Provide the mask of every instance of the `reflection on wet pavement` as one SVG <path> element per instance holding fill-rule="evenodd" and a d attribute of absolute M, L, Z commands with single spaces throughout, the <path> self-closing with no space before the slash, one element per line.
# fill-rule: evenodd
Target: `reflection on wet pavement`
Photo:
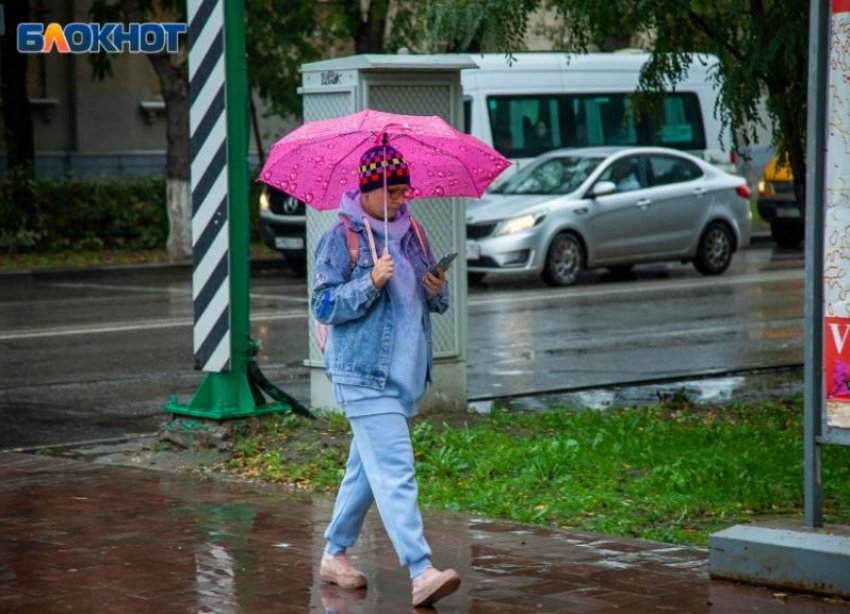
<path fill-rule="evenodd" d="M 738 403 L 784 398 L 803 393 L 803 373 L 801 368 L 788 368 L 721 377 L 711 377 L 639 386 L 629 386 L 592 389 L 560 394 L 548 394 L 481 401 L 470 403 L 470 407 L 481 413 L 488 413 L 495 407 L 518 411 L 544 411 L 554 408 L 603 410 L 614 407 L 642 407 L 656 404 L 668 397 L 683 397 L 696 405 Z"/>
<path fill-rule="evenodd" d="M 202 614 L 387 613 L 411 612 L 409 583 L 374 512 L 367 519 L 361 541 L 351 552 L 353 561 L 368 574 L 369 590 L 345 591 L 321 582 L 317 572 L 323 544 L 322 533 L 333 509 L 330 498 L 297 495 L 281 489 L 255 484 L 206 481 L 130 468 L 106 467 L 73 460 L 5 453 L 0 458 L 0 613 L 145 614 L 197 613 Z M 460 515 L 426 512 L 425 523 L 437 565 L 457 567 L 464 581 L 460 591 L 439 604 L 437 612 L 474 614 L 583 613 L 719 613 L 848 614 L 850 603 L 793 594 L 778 598 L 769 590 L 707 579 L 705 550 L 574 531 L 566 532 Z"/>

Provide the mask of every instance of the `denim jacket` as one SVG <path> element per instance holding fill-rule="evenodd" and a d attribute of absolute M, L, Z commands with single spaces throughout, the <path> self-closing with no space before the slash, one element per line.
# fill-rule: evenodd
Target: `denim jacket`
<path fill-rule="evenodd" d="M 375 288 L 370 276 L 374 263 L 362 220 L 350 218 L 352 229 L 360 235 L 359 257 L 353 270 L 347 245 L 346 230 L 341 220 L 325 233 L 316 249 L 311 309 L 317 321 L 330 325 L 330 329 L 324 359 L 328 378 L 334 383 L 366 386 L 379 389 L 385 388 L 388 378 L 394 330 L 392 305 L 388 285 L 379 290 Z M 424 313 L 423 326 L 427 342 L 428 364 L 426 381 L 430 382 L 433 360 L 429 312 L 443 313 L 449 308 L 449 292 L 447 283 L 439 295 L 433 296 L 423 290 L 427 307 Z M 412 227 L 401 240 L 401 247 L 413 267 L 418 281 L 424 276 L 434 258 L 431 250 L 425 255 Z"/>

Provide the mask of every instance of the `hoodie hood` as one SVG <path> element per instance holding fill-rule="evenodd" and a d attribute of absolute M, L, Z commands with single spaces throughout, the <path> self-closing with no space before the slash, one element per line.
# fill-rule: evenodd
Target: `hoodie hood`
<path fill-rule="evenodd" d="M 340 215 L 346 217 L 350 220 L 352 229 L 360 231 L 363 227 L 363 217 L 370 217 L 363 209 L 360 200 L 360 192 L 356 190 L 343 193 L 340 203 Z M 410 226 L 410 214 L 408 205 L 406 202 L 399 211 L 395 219 L 389 222 L 390 237 L 398 239 L 406 233 Z M 375 235 L 382 238 L 384 234 L 384 226 L 382 220 L 370 218 L 370 224 Z"/>

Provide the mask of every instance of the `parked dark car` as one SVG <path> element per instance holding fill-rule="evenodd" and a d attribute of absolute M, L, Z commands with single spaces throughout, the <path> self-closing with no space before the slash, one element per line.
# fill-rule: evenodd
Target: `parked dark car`
<path fill-rule="evenodd" d="M 300 275 L 306 275 L 306 214 L 305 203 L 290 195 L 269 186 L 264 186 L 261 192 L 259 200 L 260 232 L 265 243 L 282 254 L 293 271 Z"/>

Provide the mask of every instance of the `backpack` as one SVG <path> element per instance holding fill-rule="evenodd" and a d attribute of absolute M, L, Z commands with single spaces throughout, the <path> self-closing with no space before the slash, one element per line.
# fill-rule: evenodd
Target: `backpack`
<path fill-rule="evenodd" d="M 343 224 L 346 230 L 346 241 L 350 259 L 351 270 L 355 268 L 359 257 L 360 239 L 359 234 L 351 228 L 351 220 L 346 216 L 342 216 Z M 330 326 L 315 320 L 314 325 L 314 330 L 317 342 L 322 352 L 325 351 Z M 411 215 L 411 225 L 427 259 L 429 254 L 428 243 L 424 231 L 415 218 Z M 364 224 L 374 264 L 378 258 L 373 232 L 369 223 L 364 217 Z"/>

